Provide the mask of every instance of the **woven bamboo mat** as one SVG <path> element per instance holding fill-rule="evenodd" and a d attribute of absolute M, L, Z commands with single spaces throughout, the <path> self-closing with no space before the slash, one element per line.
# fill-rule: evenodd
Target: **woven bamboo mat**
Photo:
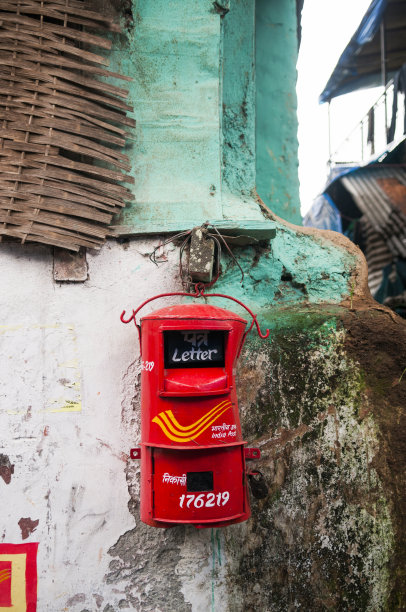
<path fill-rule="evenodd" d="M 108 227 L 113 215 L 132 199 L 131 191 L 122 183 L 132 183 L 133 179 L 126 174 L 130 168 L 128 157 L 122 153 L 127 131 L 136 124 L 126 113 L 132 110 L 126 103 L 128 91 L 99 79 L 112 76 L 118 79 L 131 80 L 107 70 L 108 61 L 94 48 L 109 49 L 112 43 L 102 36 L 108 31 L 119 31 L 118 26 L 92 9 L 90 0 L 0 0 L 0 239 L 37 242 L 77 251 L 82 247 L 100 248 L 109 232 Z"/>

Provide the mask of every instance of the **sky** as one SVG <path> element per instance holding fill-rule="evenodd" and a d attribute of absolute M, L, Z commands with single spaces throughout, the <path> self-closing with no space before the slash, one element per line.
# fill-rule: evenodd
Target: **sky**
<path fill-rule="evenodd" d="M 372 0 L 305 0 L 302 16 L 302 38 L 298 64 L 298 80 L 297 84 L 299 131 L 299 169 L 300 191 L 302 214 L 306 213 L 314 199 L 323 188 L 327 175 L 328 145 L 328 104 L 319 105 L 318 99 L 342 52 L 357 28 Z M 340 96 L 331 102 L 332 150 L 335 150 L 379 96 L 379 89 L 371 89 Z"/>

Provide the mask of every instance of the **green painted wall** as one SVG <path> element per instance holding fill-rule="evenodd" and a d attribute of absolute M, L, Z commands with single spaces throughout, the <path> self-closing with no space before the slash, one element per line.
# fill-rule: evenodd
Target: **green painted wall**
<path fill-rule="evenodd" d="M 257 113 L 256 148 L 257 172 L 257 190 L 259 195 L 275 214 L 295 224 L 301 224 L 298 173 L 297 111 L 296 92 L 297 28 L 295 0 L 256 0 L 256 59 L 257 93 L 256 99 Z"/>
<path fill-rule="evenodd" d="M 256 85 L 255 80 L 255 0 L 232 0 L 229 11 L 222 20 L 222 76 L 222 159 L 223 189 L 244 200 L 254 192 L 256 179 L 255 136 L 256 107 L 255 100 Z"/>
<path fill-rule="evenodd" d="M 276 235 L 267 245 L 247 247 L 233 251 L 244 271 L 244 279 L 241 283 L 241 272 L 231 258 L 223 256 L 223 273 L 216 285 L 216 291 L 228 293 L 247 303 L 254 311 L 260 311 L 268 307 L 296 305 L 300 303 L 339 303 L 349 295 L 352 276 L 358 263 L 354 254 L 325 240 L 315 239 L 314 235 L 298 232 L 287 226 L 275 223 Z M 222 306 L 227 307 L 225 302 Z"/>
<path fill-rule="evenodd" d="M 135 232 L 141 229 L 152 233 L 170 227 L 176 229 L 179 223 L 185 220 L 193 225 L 201 222 L 203 218 L 221 218 L 219 146 L 220 133 L 219 72 L 220 20 L 208 0 L 192 0 L 185 2 L 178 0 L 134 0 L 132 8 L 133 20 L 122 36 L 114 39 L 112 62 L 120 71 L 133 77 L 130 87 L 130 102 L 133 106 L 137 125 L 132 135 L 133 139 L 131 157 L 135 182 L 135 203 L 124 210 L 119 223 L 132 227 Z"/>
<path fill-rule="evenodd" d="M 260 194 L 275 212 L 289 220 L 299 222 L 297 195 L 297 123 L 294 103 L 295 73 L 294 66 L 297 52 L 295 2 L 265 2 L 250 0 L 234 0 L 217 3 L 210 0 L 134 0 L 130 5 L 120 4 L 123 34 L 114 36 L 110 62 L 111 68 L 133 77 L 129 97 L 138 126 L 132 131 L 128 152 L 132 162 L 135 202 L 124 210 L 114 225 L 115 234 L 153 233 L 186 229 L 208 220 L 212 222 L 233 221 L 244 232 L 254 224 L 265 229 L 270 224 L 257 204 L 255 189 L 256 181 Z M 270 29 L 267 25 L 269 6 L 276 25 Z M 259 65 L 255 70 L 255 46 Z M 282 119 L 283 127 L 275 129 Z"/>

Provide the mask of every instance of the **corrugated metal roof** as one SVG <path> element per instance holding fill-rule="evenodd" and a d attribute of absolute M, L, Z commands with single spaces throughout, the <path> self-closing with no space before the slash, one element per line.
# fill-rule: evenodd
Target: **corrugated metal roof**
<path fill-rule="evenodd" d="M 383 274 L 384 268 L 393 262 L 393 256 L 388 247 L 384 238 L 376 232 L 364 215 L 359 222 L 361 226 L 364 242 L 364 252 L 368 267 L 368 283 L 371 294 L 375 296 L 381 285 L 383 280 Z"/>
<path fill-rule="evenodd" d="M 320 103 L 326 102 L 337 96 L 366 87 L 381 85 L 381 59 L 380 36 L 380 24 L 384 21 L 386 37 L 386 63 L 387 79 L 388 81 L 406 60 L 405 34 L 406 30 L 406 2 L 397 0 L 372 0 L 372 1 L 357 30 L 354 34 L 343 52 L 320 97 Z"/>
<path fill-rule="evenodd" d="M 389 179 L 401 186 L 406 187 L 406 170 L 399 168 L 374 166 L 361 169 L 340 178 L 343 184 L 352 196 L 357 206 L 369 222 L 375 232 L 383 237 L 394 256 L 400 256 L 406 259 L 406 217 L 394 202 L 387 189 L 383 187 L 384 181 Z"/>

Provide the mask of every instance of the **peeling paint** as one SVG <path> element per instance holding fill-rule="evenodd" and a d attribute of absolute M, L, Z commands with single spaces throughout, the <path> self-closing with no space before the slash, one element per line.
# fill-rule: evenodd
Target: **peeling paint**
<path fill-rule="evenodd" d="M 135 202 L 124 209 L 114 225 L 114 231 L 119 235 L 185 230 L 208 221 L 232 220 L 238 227 L 248 230 L 252 221 L 264 224 L 264 216 L 256 200 L 255 189 L 274 210 L 290 221 L 301 223 L 297 179 L 296 97 L 295 93 L 297 44 L 296 33 L 296 8 L 294 2 L 256 2 L 257 24 L 253 3 L 235 0 L 225 9 L 214 10 L 213 2 L 199 0 L 173 1 L 169 12 L 166 1 L 133 0 L 131 10 L 135 25 L 127 28 L 129 8 L 122 4 L 116 8 L 126 31 L 113 37 L 113 47 L 109 57 L 111 68 L 132 77 L 133 81 L 127 84 L 137 126 L 132 135 L 133 147 L 129 150 L 135 184 L 134 188 Z M 271 144 L 277 149 L 277 162 L 270 167 L 266 150 Z M 277 36 L 268 37 L 268 21 L 281 23 Z"/>
<path fill-rule="evenodd" d="M 83 593 L 78 593 L 69 598 L 65 604 L 67 608 L 69 608 L 74 605 L 78 603 L 82 603 L 86 601 L 86 595 Z"/>
<path fill-rule="evenodd" d="M 0 454 L 0 476 L 6 484 L 10 484 L 12 474 L 14 474 L 14 466 L 10 461 L 9 457 L 6 455 Z"/>
<path fill-rule="evenodd" d="M 21 536 L 23 540 L 27 539 L 36 529 L 39 523 L 39 519 L 35 520 L 33 520 L 29 517 L 25 518 L 21 518 L 18 522 L 18 524 L 21 530 Z"/>

